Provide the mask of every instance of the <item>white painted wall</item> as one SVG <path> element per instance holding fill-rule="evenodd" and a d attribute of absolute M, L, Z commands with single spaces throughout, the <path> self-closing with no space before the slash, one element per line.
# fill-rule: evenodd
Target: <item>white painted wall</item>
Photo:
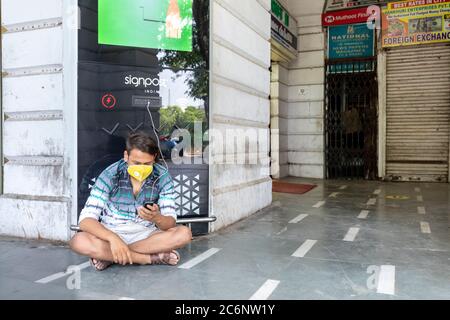
<path fill-rule="evenodd" d="M 76 37 L 77 29 L 71 25 L 76 6 L 76 0 L 1 0 L 2 27 L 8 30 L 2 37 L 3 109 L 6 119 L 3 124 L 3 155 L 4 165 L 3 188 L 4 193 L 0 196 L 0 234 L 30 238 L 43 238 L 55 240 L 68 240 L 70 236 L 69 228 L 73 218 L 72 201 L 75 172 L 74 163 L 75 148 L 76 108 Z"/>
<path fill-rule="evenodd" d="M 288 150 L 287 158 L 289 175 L 299 177 L 324 178 L 324 63 L 325 37 L 321 25 L 321 15 L 325 0 L 286 0 L 287 9 L 296 19 L 298 23 L 299 43 L 299 55 L 297 60 L 290 63 L 288 67 L 289 71 L 288 80 L 288 105 L 286 117 L 287 118 Z"/>
<path fill-rule="evenodd" d="M 270 13 L 270 0 L 212 0 L 212 25 L 211 36 L 212 42 L 211 91 L 211 129 L 225 135 L 227 129 L 262 130 L 264 136 L 257 141 L 260 155 L 268 160 L 269 146 L 270 100 L 270 30 L 271 26 Z M 248 216 L 270 204 L 272 200 L 272 184 L 270 176 L 269 167 L 262 164 L 224 164 L 219 159 L 224 156 L 225 151 L 218 151 L 219 142 L 212 141 L 210 147 L 213 156 L 210 175 L 211 187 L 211 213 L 217 217 L 217 221 L 211 225 L 211 231 L 215 231 Z"/>

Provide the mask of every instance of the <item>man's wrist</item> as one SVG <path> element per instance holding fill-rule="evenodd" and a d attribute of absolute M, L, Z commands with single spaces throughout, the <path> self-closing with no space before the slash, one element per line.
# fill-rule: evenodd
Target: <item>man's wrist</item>
<path fill-rule="evenodd" d="M 117 235 L 111 231 L 110 231 L 107 236 L 106 239 L 106 241 L 111 242 L 118 237 L 117 236 Z"/>
<path fill-rule="evenodd" d="M 153 221 L 158 227 L 161 223 L 163 217 L 159 212 Z"/>

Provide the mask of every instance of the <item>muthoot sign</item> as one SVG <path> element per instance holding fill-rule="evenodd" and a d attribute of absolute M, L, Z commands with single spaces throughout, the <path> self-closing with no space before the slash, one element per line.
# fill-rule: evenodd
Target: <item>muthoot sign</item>
<path fill-rule="evenodd" d="M 138 87 L 146 87 L 144 88 L 151 87 L 167 87 L 167 83 L 166 79 L 154 78 L 149 77 L 145 78 L 146 77 L 140 77 L 129 75 L 125 77 L 125 85 L 132 85 L 137 88 Z"/>

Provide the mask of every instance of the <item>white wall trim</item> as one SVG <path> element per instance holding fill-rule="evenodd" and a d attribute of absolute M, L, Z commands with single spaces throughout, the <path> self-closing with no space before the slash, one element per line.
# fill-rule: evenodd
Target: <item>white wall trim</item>
<path fill-rule="evenodd" d="M 273 180 L 269 177 L 243 183 L 230 186 L 218 188 L 213 189 L 213 195 L 216 196 L 220 194 L 227 193 L 239 190 L 250 187 L 256 185 L 268 182 L 270 182 Z"/>
<path fill-rule="evenodd" d="M 269 94 L 258 90 L 248 86 L 235 80 L 232 80 L 214 73 L 213 74 L 212 79 L 211 79 L 213 83 L 215 83 L 235 89 L 246 93 L 251 95 L 265 99 L 268 99 L 269 95 Z"/>
<path fill-rule="evenodd" d="M 37 110 L 35 111 L 31 111 L 9 112 L 4 112 L 5 118 L 4 116 L 4 121 L 45 121 L 54 120 L 54 121 L 63 119 L 63 110 L 49 110 L 41 111 Z"/>
<path fill-rule="evenodd" d="M 64 163 L 64 157 L 55 156 L 51 157 L 47 156 L 12 156 L 4 155 L 4 164 L 10 165 L 25 166 L 62 166 Z"/>
<path fill-rule="evenodd" d="M 29 76 L 48 74 L 52 74 L 61 73 L 63 70 L 63 66 L 58 64 L 54 64 L 56 65 L 45 65 L 37 66 L 22 68 L 14 68 L 4 69 L 2 70 L 2 74 L 3 78 Z"/>
<path fill-rule="evenodd" d="M 241 126 L 255 128 L 259 128 L 268 129 L 269 127 L 269 123 L 256 121 L 247 120 L 239 118 L 232 117 L 218 114 L 214 114 L 216 115 L 213 115 L 213 120 L 217 123 L 227 124 Z"/>
<path fill-rule="evenodd" d="M 286 120 L 306 120 L 317 119 L 322 120 L 324 117 L 322 115 L 316 116 L 291 116 L 279 114 L 277 115 L 273 115 L 271 116 L 276 116 L 281 119 Z"/>
<path fill-rule="evenodd" d="M 280 131 L 281 136 L 282 135 L 291 136 L 309 136 L 313 135 L 320 136 L 324 135 L 324 131 L 323 130 L 320 132 L 290 132 Z"/>
<path fill-rule="evenodd" d="M 27 22 L 8 25 L 2 25 L 5 31 L 2 33 L 12 33 L 32 31 L 43 29 L 53 28 L 58 27 L 62 25 L 62 19 L 61 17 L 57 17 L 57 18 L 41 20 Z"/>
<path fill-rule="evenodd" d="M 237 46 L 236 46 L 227 40 L 217 35 L 214 35 L 212 40 L 223 47 L 227 48 L 250 62 L 259 66 L 266 70 L 269 69 L 270 65 L 252 56 Z"/>
<path fill-rule="evenodd" d="M 71 198 L 67 197 L 55 196 L 40 196 L 32 195 L 12 194 L 2 194 L 1 196 L 0 194 L 0 199 L 4 199 L 25 200 L 33 201 L 50 202 L 65 202 L 69 203 Z"/>
<path fill-rule="evenodd" d="M 324 103 L 324 100 L 312 99 L 290 99 L 286 102 L 291 103 L 310 103 L 319 102 Z M 293 87 L 303 87 L 308 86 L 307 83 L 306 85 L 302 85 L 292 86 Z"/>
<path fill-rule="evenodd" d="M 265 10 L 270 12 L 271 10 L 270 3 L 268 7 L 267 5 L 265 4 L 268 3 L 263 0 L 257 0 L 257 1 Z"/>
<path fill-rule="evenodd" d="M 214 0 L 214 2 L 221 6 L 228 11 L 246 25 L 254 31 L 262 38 L 266 41 L 270 41 L 270 35 L 269 33 L 269 38 L 267 38 L 265 33 L 259 27 L 255 25 L 236 10 L 225 2 L 226 1 L 220 0 Z M 261 4 L 258 0 L 257 3 Z M 248 1 L 250 0 L 245 0 Z"/>

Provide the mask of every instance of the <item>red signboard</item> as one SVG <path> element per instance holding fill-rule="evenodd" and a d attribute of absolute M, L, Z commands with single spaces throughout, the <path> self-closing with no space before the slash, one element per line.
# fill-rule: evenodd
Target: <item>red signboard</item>
<path fill-rule="evenodd" d="M 369 8 L 365 7 L 363 8 L 352 9 L 350 10 L 338 11 L 323 13 L 322 16 L 322 26 L 331 26 L 338 25 L 351 24 L 367 22 L 371 14 L 367 12 Z"/>

